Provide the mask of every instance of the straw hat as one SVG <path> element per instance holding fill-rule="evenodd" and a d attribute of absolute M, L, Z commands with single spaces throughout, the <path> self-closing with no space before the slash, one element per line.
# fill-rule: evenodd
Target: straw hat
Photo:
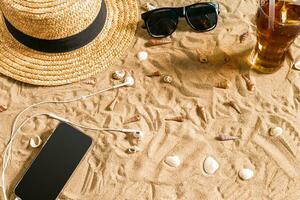
<path fill-rule="evenodd" d="M 0 73 L 20 81 L 36 85 L 50 86 L 66 84 L 78 81 L 92 76 L 102 71 L 112 64 L 116 58 L 120 58 L 131 45 L 134 39 L 138 21 L 138 8 L 136 0 L 25 0 L 0 0 L 0 4 L 2 15 L 0 22 Z"/>

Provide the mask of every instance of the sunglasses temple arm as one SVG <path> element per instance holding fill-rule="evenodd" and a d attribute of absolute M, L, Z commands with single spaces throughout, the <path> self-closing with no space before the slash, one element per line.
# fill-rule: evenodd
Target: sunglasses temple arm
<path fill-rule="evenodd" d="M 219 3 L 214 3 L 217 13 L 220 14 L 220 8 Z"/>

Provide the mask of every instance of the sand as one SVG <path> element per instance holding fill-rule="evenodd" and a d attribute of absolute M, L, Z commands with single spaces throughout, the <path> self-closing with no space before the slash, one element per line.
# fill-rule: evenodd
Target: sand
<path fill-rule="evenodd" d="M 123 133 L 107 132 L 83 131 L 93 138 L 94 144 L 58 198 L 62 200 L 109 200 L 113 199 L 120 200 L 226 200 L 246 200 L 271 199 L 300 200 L 300 138 L 300 72 L 291 69 L 291 60 L 287 59 L 283 67 L 276 74 L 264 75 L 250 71 L 250 77 L 255 83 L 256 90 L 252 92 L 247 90 L 246 84 L 241 74 L 248 72 L 246 67 L 240 61 L 255 45 L 255 33 L 254 18 L 256 9 L 255 0 L 220 0 L 221 10 L 219 25 L 214 31 L 206 33 L 194 33 L 183 20 L 172 37 L 173 43 L 161 46 L 148 47 L 144 44 L 150 39 L 145 30 L 139 29 L 135 43 L 122 60 L 117 61 L 115 65 L 105 72 L 91 79 L 96 84 L 88 84 L 84 81 L 70 85 L 49 88 L 29 86 L 0 75 L 0 103 L 8 107 L 7 111 L 0 113 L 0 151 L 2 153 L 8 141 L 12 122 L 18 113 L 31 104 L 46 100 L 60 100 L 90 93 L 117 83 L 110 78 L 113 71 L 125 67 L 133 72 L 136 82 L 134 87 L 111 91 L 84 101 L 67 104 L 47 104 L 31 110 L 22 119 L 35 113 L 53 112 L 74 122 L 101 127 L 113 127 L 141 129 L 145 132 L 145 137 L 138 145 L 142 152 L 127 155 L 126 151 L 132 144 Z M 44 141 L 59 122 L 42 116 L 30 120 L 20 131 L 13 145 L 13 152 L 7 176 L 9 189 L 11 191 L 39 150 L 30 148 L 29 139 L 38 134 Z M 214 175 L 206 175 L 203 169 L 203 160 L 210 155 L 218 161 L 220 168 Z M 190 4 L 197 1 L 187 0 L 151 1 L 159 6 L 178 6 Z M 147 77 L 146 75 L 157 70 L 173 77 L 174 81 L 170 84 L 163 83 L 160 77 Z M 243 181 L 238 177 L 238 171 L 243 168 L 254 169 L 254 176 L 251 180 Z M 170 167 L 163 162 L 166 157 L 177 155 L 181 160 L 181 165 L 177 168 Z M 279 126 L 285 129 L 281 138 L 271 138 L 268 133 L 269 127 Z M 220 133 L 240 137 L 240 140 L 223 142 L 214 139 Z M 291 57 L 295 58 L 300 55 L 300 37 L 291 48 Z M 135 114 L 139 113 L 143 118 L 139 122 L 123 125 L 123 121 Z M 150 58 L 146 61 L 141 62 L 135 57 L 139 51 L 147 51 Z M 207 112 L 207 124 L 203 120 L 197 110 L 197 105 L 204 106 Z M 187 118 L 184 122 L 165 121 L 164 119 L 185 114 Z M 240 115 L 233 109 L 223 103 L 233 100 L 242 110 Z M 230 89 L 214 88 L 221 80 L 231 81 Z M 208 56 L 208 63 L 198 62 L 197 50 Z M 118 101 L 113 111 L 105 109 L 116 96 Z M 241 44 L 239 37 L 246 32 L 250 33 Z"/>

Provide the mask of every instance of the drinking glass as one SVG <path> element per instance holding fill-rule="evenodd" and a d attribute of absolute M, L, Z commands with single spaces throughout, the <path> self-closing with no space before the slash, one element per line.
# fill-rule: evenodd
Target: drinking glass
<path fill-rule="evenodd" d="M 286 53 L 291 45 L 300 33 L 300 0 L 259 0 L 259 6 L 256 17 L 257 31 L 257 42 L 255 47 L 250 56 L 250 60 L 251 68 L 263 73 L 272 73 L 278 70 L 282 64 L 285 59 Z"/>

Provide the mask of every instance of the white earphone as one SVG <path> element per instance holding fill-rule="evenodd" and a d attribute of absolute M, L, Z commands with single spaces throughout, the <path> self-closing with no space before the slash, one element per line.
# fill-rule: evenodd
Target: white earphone
<path fill-rule="evenodd" d="M 93 93 L 88 95 L 82 96 L 67 100 L 57 101 L 46 101 L 37 103 L 30 106 L 26 108 L 17 115 L 12 126 L 11 137 L 9 142 L 7 146 L 4 151 L 3 159 L 2 178 L 1 176 L 2 184 L 2 189 L 4 197 L 4 200 L 8 200 L 7 191 L 6 193 L 5 173 L 8 166 L 8 163 L 11 156 L 12 147 L 12 143 L 14 140 L 17 133 L 22 126 L 28 121 L 32 118 L 35 117 L 42 115 L 45 115 L 57 120 L 79 127 L 92 130 L 103 131 L 114 131 L 121 132 L 132 135 L 133 137 L 139 139 L 137 140 L 141 140 L 144 136 L 144 132 L 143 132 L 139 130 L 125 129 L 109 128 L 99 128 L 95 127 L 93 128 L 72 122 L 64 118 L 52 113 L 47 113 L 37 114 L 32 116 L 21 123 L 18 128 L 16 128 L 16 124 L 18 121 L 21 115 L 31 108 L 40 105 L 50 103 L 69 103 L 81 100 L 85 100 L 88 98 L 107 91 L 127 86 L 127 87 L 131 87 L 135 84 L 135 80 L 134 79 L 131 75 L 127 75 L 124 80 L 123 83 L 104 89 Z M 20 200 L 20 198 L 16 196 L 15 200 Z"/>

